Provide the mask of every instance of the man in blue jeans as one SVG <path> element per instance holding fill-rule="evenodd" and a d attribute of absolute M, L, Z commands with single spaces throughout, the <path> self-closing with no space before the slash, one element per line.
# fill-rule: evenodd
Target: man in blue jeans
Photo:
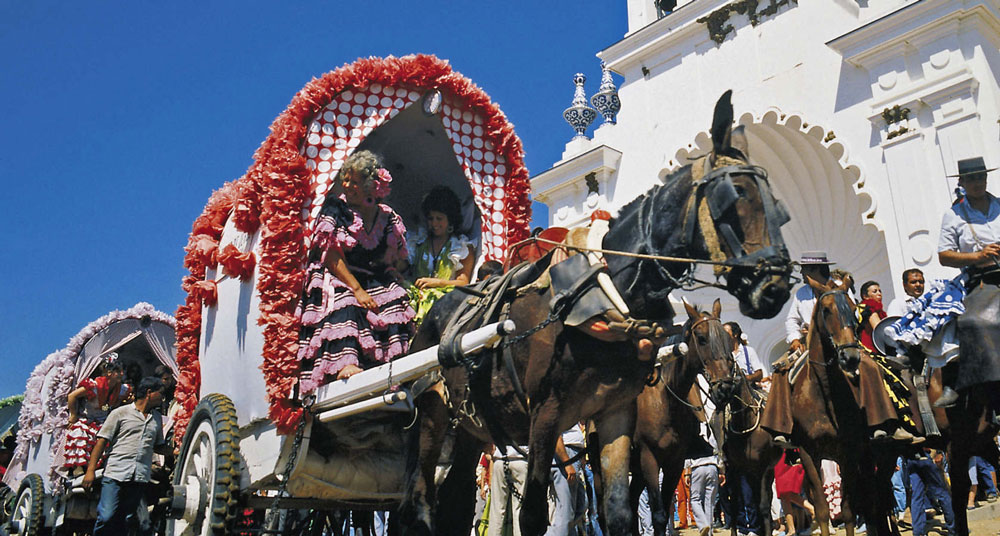
<path fill-rule="evenodd" d="M 126 517 L 135 512 L 150 480 L 153 451 L 169 455 L 169 451 L 162 433 L 162 418 L 158 410 L 161 402 L 163 387 L 162 381 L 156 377 L 147 377 L 141 381 L 135 391 L 136 399 L 134 403 L 121 406 L 111 412 L 98 433 L 97 440 L 91 455 L 83 483 L 84 488 L 90 489 L 95 481 L 97 465 L 110 446 L 101 484 L 101 492 L 98 508 L 98 515 L 93 532 L 94 536 L 127 534 Z"/>
<path fill-rule="evenodd" d="M 942 506 L 946 526 L 949 534 L 955 534 L 955 517 L 950 494 L 946 486 L 941 471 L 925 449 L 916 454 L 904 459 L 904 470 L 907 476 L 911 489 L 911 498 L 910 505 L 912 525 L 912 535 L 917 536 L 927 536 L 927 528 L 926 509 L 931 506 L 930 500 L 939 501 Z"/>

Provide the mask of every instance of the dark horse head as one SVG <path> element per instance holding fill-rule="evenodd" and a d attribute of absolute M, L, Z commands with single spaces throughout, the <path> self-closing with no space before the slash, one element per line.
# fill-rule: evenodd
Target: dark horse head
<path fill-rule="evenodd" d="M 688 357 L 695 367 L 702 371 L 709 384 L 709 396 L 717 408 L 724 406 L 730 399 L 734 391 L 735 384 L 734 365 L 731 357 L 733 344 L 732 337 L 725 330 L 721 321 L 721 302 L 716 298 L 711 313 L 699 311 L 685 301 L 684 305 L 689 318 L 684 327 L 685 342 L 688 346 Z"/>
<path fill-rule="evenodd" d="M 830 366 L 836 357 L 838 366 L 846 373 L 853 374 L 857 372 L 864 350 L 857 337 L 858 323 L 855 305 L 846 290 L 846 283 L 835 283 L 832 279 L 824 285 L 807 276 L 806 281 L 813 289 L 819 297 L 815 306 L 810 326 L 809 341 L 810 345 L 818 343 L 822 345 L 824 362 Z"/>
<path fill-rule="evenodd" d="M 791 262 L 779 228 L 789 220 L 787 210 L 772 194 L 765 169 L 749 164 L 749 150 L 743 127 L 732 128 L 733 110 L 730 100 L 731 92 L 727 91 L 717 103 L 712 129 L 713 150 L 709 155 L 675 172 L 665 182 L 621 209 L 604 241 L 605 249 L 643 253 L 648 255 L 703 259 L 716 264 L 716 274 L 725 279 L 724 288 L 739 300 L 741 314 L 753 318 L 773 318 L 790 296 Z M 674 315 L 666 298 L 670 290 L 680 287 L 693 267 L 692 263 L 608 255 L 607 263 L 634 316 L 654 320 L 667 320 Z"/>

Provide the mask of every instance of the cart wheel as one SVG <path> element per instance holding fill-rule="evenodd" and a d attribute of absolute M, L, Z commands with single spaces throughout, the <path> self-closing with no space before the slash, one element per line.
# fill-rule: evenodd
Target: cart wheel
<path fill-rule="evenodd" d="M 5 524 L 10 518 L 14 508 L 16 499 L 16 495 L 7 485 L 0 485 L 0 512 L 0 524 Z"/>
<path fill-rule="evenodd" d="M 10 533 L 22 536 L 36 536 L 42 533 L 44 529 L 44 484 L 42 478 L 36 474 L 28 474 L 21 483 L 10 519 L 9 526 Z"/>
<path fill-rule="evenodd" d="M 236 517 L 239 486 L 238 422 L 234 406 L 226 396 L 213 393 L 203 398 L 195 409 L 185 435 L 178 464 L 174 471 L 173 484 L 173 516 L 168 522 L 167 533 L 171 535 L 196 536 L 206 536 L 225 533 Z"/>

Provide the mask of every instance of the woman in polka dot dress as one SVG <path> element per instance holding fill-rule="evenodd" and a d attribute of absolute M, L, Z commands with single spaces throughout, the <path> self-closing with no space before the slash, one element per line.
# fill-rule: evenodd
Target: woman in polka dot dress
<path fill-rule="evenodd" d="M 298 358 L 301 362 L 300 391 L 307 394 L 333 379 L 345 379 L 365 369 L 387 362 L 406 352 L 412 335 L 414 312 L 401 281 L 400 272 L 406 267 L 407 253 L 404 227 L 401 219 L 389 206 L 377 202 L 389 194 L 391 177 L 376 155 L 368 151 L 361 151 L 349 156 L 337 177 L 344 191 L 341 196 L 329 196 L 323 206 L 314 231 L 303 298 L 300 307 L 302 326 L 300 334 Z"/>
<path fill-rule="evenodd" d="M 102 375 L 96 378 L 88 378 L 81 381 L 78 388 L 68 394 L 69 417 L 65 448 L 65 460 L 64 467 L 72 473 L 85 470 L 96 439 L 97 434 L 110 411 L 121 405 L 130 395 L 130 387 L 123 383 L 124 368 L 121 362 L 117 360 L 117 354 L 113 353 L 109 355 Z"/>

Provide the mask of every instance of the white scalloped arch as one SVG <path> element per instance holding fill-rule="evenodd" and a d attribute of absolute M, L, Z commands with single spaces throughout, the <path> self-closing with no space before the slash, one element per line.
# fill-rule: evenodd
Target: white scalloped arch
<path fill-rule="evenodd" d="M 737 122 L 746 127 L 751 161 L 767 170 L 776 196 L 786 204 L 793 219 L 781 229 L 793 259 L 798 259 L 803 251 L 822 250 L 841 268 L 853 272 L 857 286 L 868 280 L 878 281 L 890 292 L 893 285 L 884 235 L 873 216 L 877 207 L 875 200 L 865 188 L 861 169 L 849 162 L 847 149 L 826 128 L 810 123 L 797 114 L 785 114 L 772 109 L 757 117 L 748 113 L 741 116 Z M 738 321 L 762 357 L 776 358 L 785 351 L 784 336 L 784 321 L 788 305 L 775 319 L 756 321 L 739 316 L 736 301 L 731 297 L 715 290 L 700 290 L 691 293 L 689 300 L 706 305 L 716 297 L 723 299 L 724 319 Z M 711 150 L 711 140 L 708 132 L 700 132 L 690 146 L 677 151 L 674 161 L 679 166 Z"/>

